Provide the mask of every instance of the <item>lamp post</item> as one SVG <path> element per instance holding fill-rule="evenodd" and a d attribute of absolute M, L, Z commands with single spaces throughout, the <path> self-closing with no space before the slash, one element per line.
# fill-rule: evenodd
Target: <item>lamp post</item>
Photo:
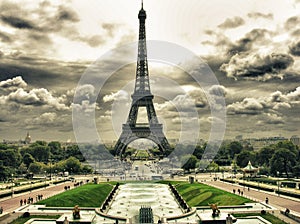
<path fill-rule="evenodd" d="M 47 171 L 44 171 L 45 175 L 45 189 L 46 187 L 47 175 Z"/>
<path fill-rule="evenodd" d="M 13 192 L 14 182 L 13 178 L 14 174 L 12 173 L 11 175 L 12 179 L 11 177 L 12 184 L 12 188 L 11 186 L 12 192 L 11 197 L 13 197 L 14 191 Z"/>
<path fill-rule="evenodd" d="M 277 171 L 277 178 L 278 176 L 277 183 L 277 191 L 279 197 L 280 195 L 279 190 L 280 184 L 280 183 L 279 179 L 280 181 L 279 176 L 279 171 Z"/>
<path fill-rule="evenodd" d="M 50 166 L 50 182 L 52 179 L 52 160 L 53 159 L 49 158 Z"/>

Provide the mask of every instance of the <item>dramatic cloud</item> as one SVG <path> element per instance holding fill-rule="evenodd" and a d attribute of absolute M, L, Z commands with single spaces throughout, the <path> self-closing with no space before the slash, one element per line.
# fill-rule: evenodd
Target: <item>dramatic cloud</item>
<path fill-rule="evenodd" d="M 13 16 L 1 16 L 1 21 L 5 22 L 4 23 L 9 25 L 15 28 L 22 29 L 36 29 L 34 24 L 31 22 L 21 18 Z"/>
<path fill-rule="evenodd" d="M 23 80 L 21 76 L 17 76 L 17 77 L 11 79 L 3 80 L 5 81 L 0 81 L 0 88 L 7 89 L 11 91 L 11 90 L 15 90 L 19 88 L 23 88 L 27 86 L 27 83 Z"/>
<path fill-rule="evenodd" d="M 67 110 L 68 108 L 65 104 L 61 103 L 62 99 L 53 96 L 48 90 L 43 88 L 37 89 L 33 89 L 28 91 L 23 89 L 24 88 L 20 88 L 15 91 L 8 94 L 9 95 L 4 95 L 0 96 L 0 100 L 1 104 L 10 103 L 15 103 L 20 105 L 33 106 L 45 106 L 49 108 L 53 108 L 57 110 Z"/>
<path fill-rule="evenodd" d="M 227 106 L 227 110 L 228 114 L 249 114 L 253 115 L 255 114 L 259 114 L 263 111 L 264 107 L 264 105 L 256 99 L 252 98 L 246 98 L 241 102 L 234 103 L 232 104 Z"/>
<path fill-rule="evenodd" d="M 122 90 L 119 90 L 119 91 L 115 93 L 111 93 L 110 95 L 106 95 L 103 97 L 103 101 L 106 102 L 121 101 L 126 100 L 124 101 L 128 101 L 129 99 L 129 95 L 126 91 Z"/>
<path fill-rule="evenodd" d="M 217 27 L 219 27 L 223 29 L 227 29 L 234 28 L 238 27 L 244 24 L 246 22 L 240 17 L 236 17 L 232 18 L 229 18 L 224 21 L 226 22 L 224 22 Z"/>
<path fill-rule="evenodd" d="M 234 43 L 228 43 L 229 46 L 227 51 L 229 55 L 233 55 L 237 53 L 244 52 L 248 51 L 253 49 L 255 45 L 257 46 L 263 45 L 269 41 L 270 41 L 270 34 L 271 32 L 265 29 L 254 29 L 247 33 L 246 33 L 244 37 L 238 40 Z"/>
<path fill-rule="evenodd" d="M 274 53 L 270 55 L 261 55 L 257 53 L 251 54 L 237 54 L 232 57 L 229 62 L 222 65 L 220 69 L 227 74 L 228 77 L 241 78 L 260 80 L 264 80 L 271 79 L 275 77 L 279 78 L 283 76 L 281 73 L 286 69 L 293 64 L 294 61 L 292 57 L 287 54 L 279 54 Z"/>
<path fill-rule="evenodd" d="M 295 43 L 290 46 L 290 53 L 295 56 L 300 56 L 300 41 L 296 43 Z"/>
<path fill-rule="evenodd" d="M 247 16 L 250 18 L 255 18 L 253 19 L 261 18 L 268 19 L 272 20 L 273 18 L 273 14 L 271 13 L 266 14 L 258 12 L 250 12 L 252 13 L 248 13 Z"/>
<path fill-rule="evenodd" d="M 284 94 L 280 91 L 273 92 L 269 96 L 265 97 L 251 98 L 246 98 L 239 102 L 236 102 L 227 106 L 227 110 L 229 115 L 238 114 L 242 114 L 255 115 L 263 113 L 270 113 L 270 112 L 274 113 L 274 111 L 287 110 L 295 106 L 296 105 L 300 104 L 300 87 L 297 87 L 295 90 L 288 93 Z M 275 114 L 273 117 L 274 118 Z"/>

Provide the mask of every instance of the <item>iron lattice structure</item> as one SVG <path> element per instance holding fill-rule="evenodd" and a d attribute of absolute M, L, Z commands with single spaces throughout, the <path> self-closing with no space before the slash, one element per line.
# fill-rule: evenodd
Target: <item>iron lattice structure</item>
<path fill-rule="evenodd" d="M 137 139 L 143 138 L 151 140 L 157 144 L 161 152 L 163 153 L 170 149 L 170 145 L 163 132 L 162 124 L 159 123 L 157 118 L 155 109 L 153 103 L 153 96 L 150 90 L 149 76 L 147 56 L 146 37 L 145 21 L 146 19 L 146 12 L 143 8 L 143 3 L 138 15 L 139 21 L 139 33 L 138 52 L 138 56 L 136 72 L 136 78 L 134 92 L 131 96 L 132 98 L 132 102 L 128 118 L 126 124 L 123 124 L 122 128 L 122 132 L 114 148 L 115 154 L 121 157 L 128 145 L 133 141 Z M 138 112 L 140 107 L 145 107 L 147 112 L 148 123 L 137 123 Z"/>

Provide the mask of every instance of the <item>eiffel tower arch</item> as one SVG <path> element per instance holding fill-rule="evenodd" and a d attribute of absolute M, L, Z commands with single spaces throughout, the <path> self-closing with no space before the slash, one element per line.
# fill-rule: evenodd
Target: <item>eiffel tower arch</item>
<path fill-rule="evenodd" d="M 153 103 L 153 96 L 150 90 L 149 76 L 147 56 L 146 37 L 145 21 L 146 19 L 146 12 L 143 8 L 143 3 L 138 15 L 139 23 L 139 31 L 138 54 L 135 85 L 134 91 L 132 95 L 132 102 L 127 121 L 122 127 L 122 132 L 114 148 L 115 155 L 120 156 L 121 158 L 127 147 L 132 141 L 143 138 L 150 140 L 157 144 L 162 154 L 163 154 L 170 149 L 169 143 L 163 132 L 163 127 L 158 121 Z M 146 108 L 148 123 L 137 123 L 137 120 L 139 109 L 143 107 Z"/>

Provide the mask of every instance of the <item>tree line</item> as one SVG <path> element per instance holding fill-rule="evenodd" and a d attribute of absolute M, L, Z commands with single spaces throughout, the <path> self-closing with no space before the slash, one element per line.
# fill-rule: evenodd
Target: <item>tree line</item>
<path fill-rule="evenodd" d="M 81 164 L 86 161 L 85 160 L 77 144 L 62 147 L 60 142 L 53 141 L 48 143 L 44 141 L 37 141 L 31 144 L 21 147 L 17 145 L 5 144 L 0 144 L 0 180 L 5 180 L 9 179 L 13 175 L 24 175 L 28 173 L 36 174 L 41 173 L 53 174 L 66 171 L 76 174 L 79 173 L 91 173 L 92 169 L 90 166 Z"/>
<path fill-rule="evenodd" d="M 236 171 L 247 166 L 249 160 L 252 165 L 260 168 L 260 174 L 263 175 L 282 176 L 289 177 L 300 177 L 300 151 L 298 146 L 293 144 L 291 141 L 283 141 L 273 144 L 266 146 L 258 150 L 254 150 L 252 146 L 248 144 L 243 145 L 237 141 L 233 141 L 226 144 L 222 144 L 216 155 L 213 159 L 213 161 L 207 168 L 208 170 L 219 171 L 221 166 L 225 167 L 230 165 Z M 183 167 L 185 170 L 192 169 L 199 167 L 201 160 L 203 154 L 208 145 L 205 144 L 201 146 L 199 144 L 195 149 L 193 155 Z"/>

